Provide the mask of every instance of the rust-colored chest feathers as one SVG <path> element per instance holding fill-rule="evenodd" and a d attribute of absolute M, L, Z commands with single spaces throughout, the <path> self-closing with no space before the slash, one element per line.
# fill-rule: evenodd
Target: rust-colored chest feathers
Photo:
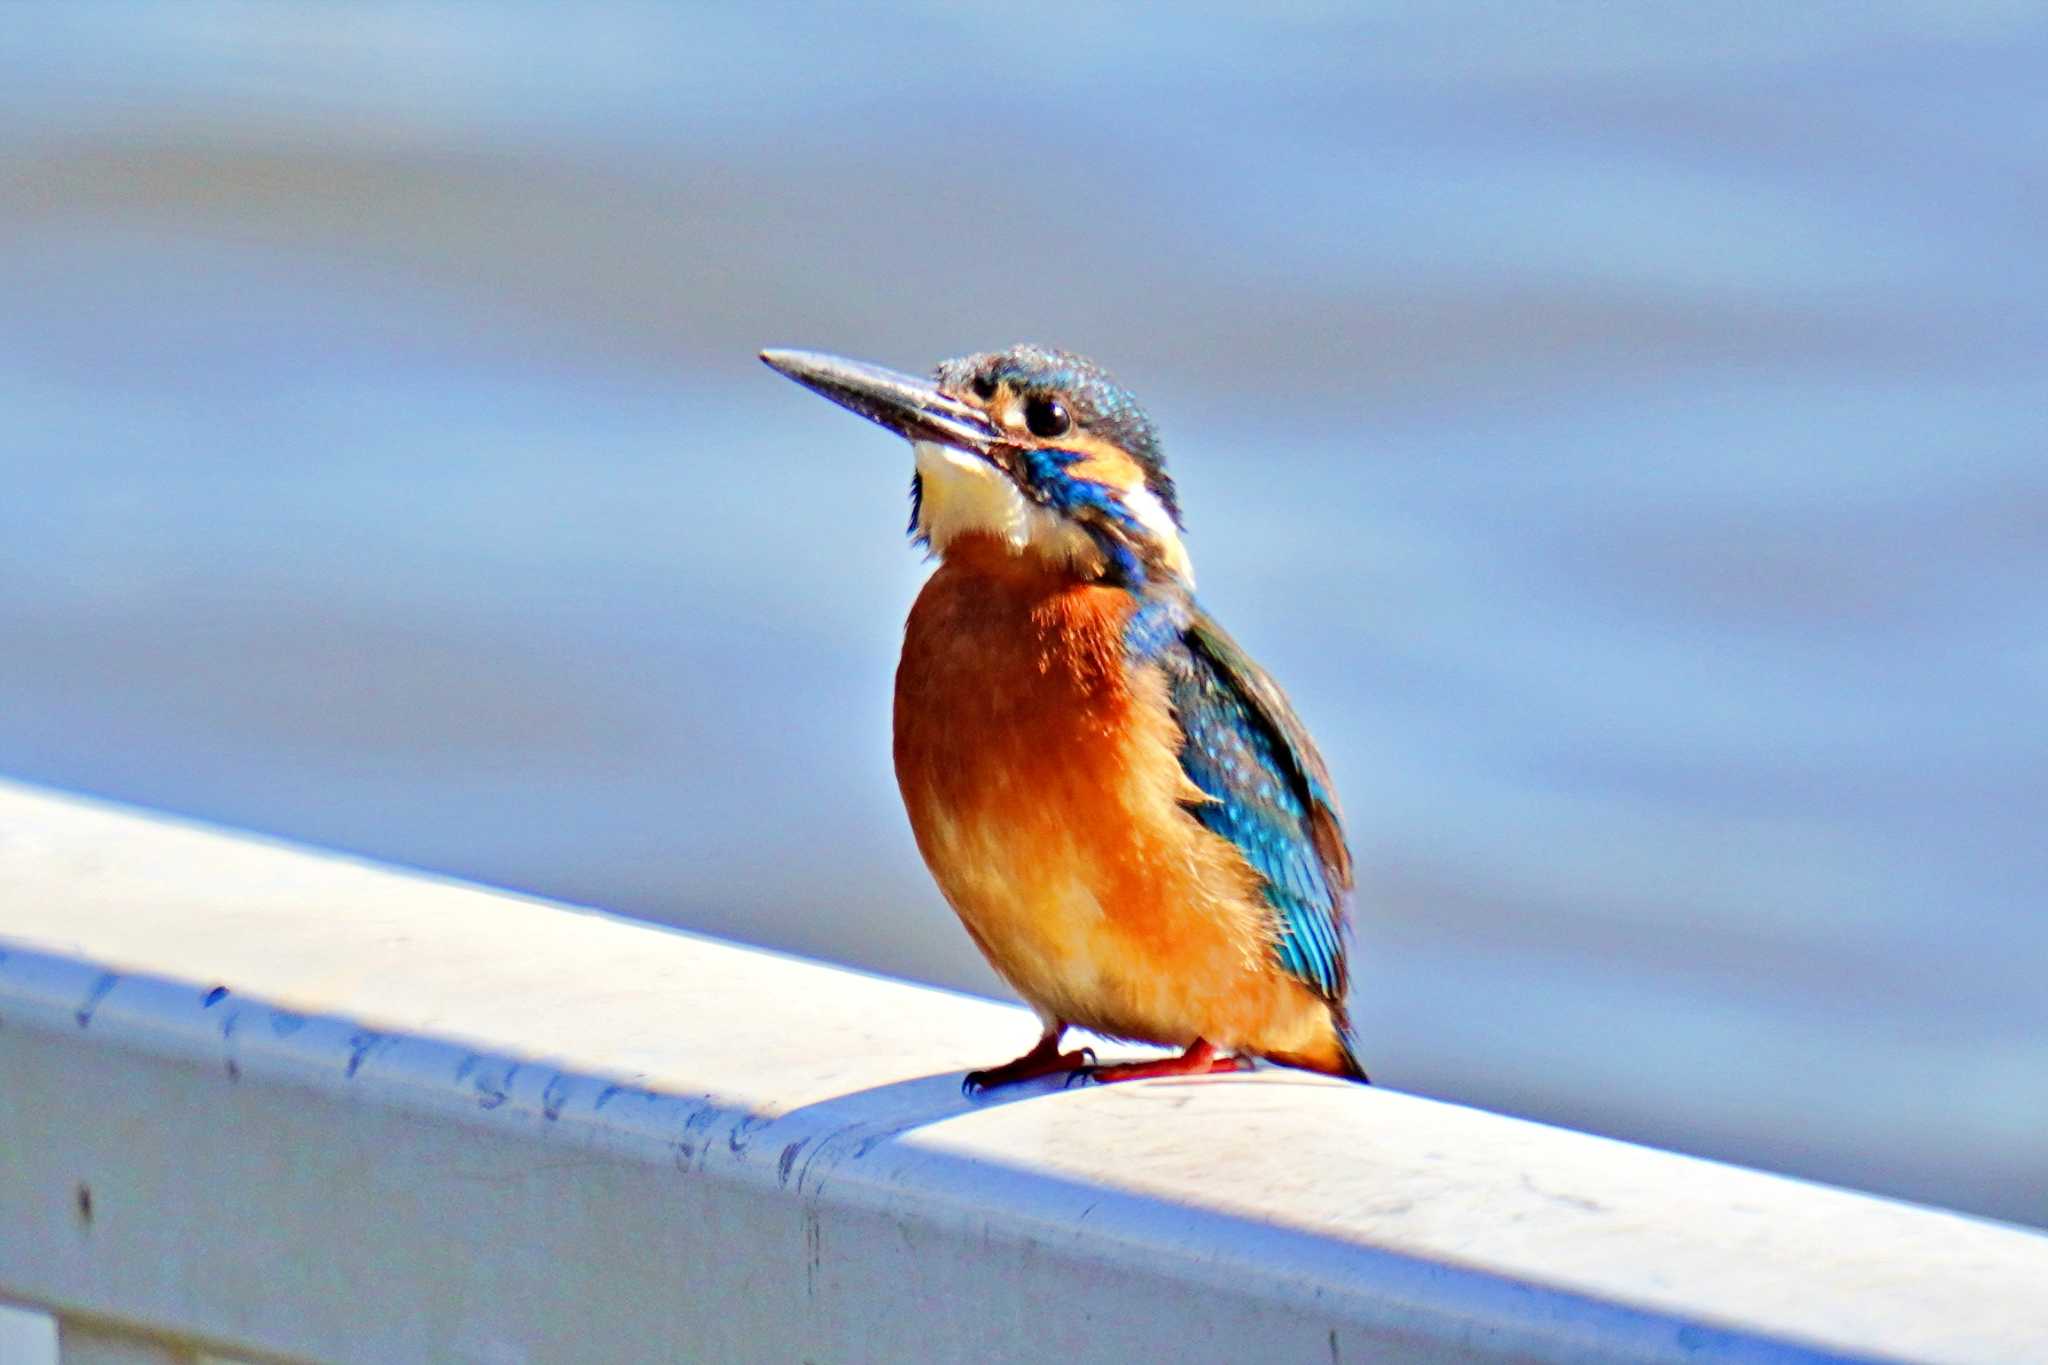
<path fill-rule="evenodd" d="M 905 804 L 921 852 L 945 896 L 992 964 L 1042 1016 L 1114 1035 L 1183 1047 L 1197 1037 L 1274 1056 L 1323 1060 L 1337 1044 L 1327 1003 L 1274 966 L 1272 917 L 1256 874 L 1233 844 L 1204 828 L 1188 811 L 1202 796 L 1180 767 L 1181 736 L 1159 668 L 1127 662 L 1123 633 L 1135 601 L 1123 589 L 1090 584 L 993 542 L 955 545 L 920 595 L 909 619 L 895 697 L 895 762 Z"/>

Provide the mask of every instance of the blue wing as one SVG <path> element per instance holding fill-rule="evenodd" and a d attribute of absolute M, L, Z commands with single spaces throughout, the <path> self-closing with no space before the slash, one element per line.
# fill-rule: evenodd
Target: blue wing
<path fill-rule="evenodd" d="M 1165 657 L 1172 704 L 1184 736 L 1179 758 L 1187 777 L 1211 799 L 1189 807 L 1198 822 L 1234 843 L 1264 880 L 1265 897 L 1275 912 L 1275 951 L 1281 966 L 1341 1009 L 1348 978 L 1345 943 L 1345 907 L 1352 884 L 1351 862 L 1327 769 L 1281 690 L 1207 614 L 1195 609 L 1176 648 Z"/>

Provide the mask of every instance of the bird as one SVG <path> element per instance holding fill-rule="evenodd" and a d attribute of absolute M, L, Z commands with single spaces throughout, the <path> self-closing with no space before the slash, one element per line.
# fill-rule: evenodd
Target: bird
<path fill-rule="evenodd" d="M 1260 1060 L 1365 1082 L 1346 1005 L 1352 860 L 1329 770 L 1283 691 L 1197 602 L 1178 495 L 1153 424 L 1135 398 L 1094 362 L 1059 349 L 1026 344 L 941 362 L 928 380 L 818 351 L 769 349 L 759 355 L 770 368 L 912 443 L 909 536 L 938 561 L 907 618 L 893 702 L 895 773 L 916 844 L 939 889 L 991 966 L 1039 1016 L 1041 1036 L 1021 1057 L 965 1076 L 969 1094 L 1044 1076 L 1099 1083 L 1249 1070 Z M 1064 1048 L 1068 1029 L 1180 1051 L 1155 1059 L 1100 1064 L 1091 1048 Z"/>

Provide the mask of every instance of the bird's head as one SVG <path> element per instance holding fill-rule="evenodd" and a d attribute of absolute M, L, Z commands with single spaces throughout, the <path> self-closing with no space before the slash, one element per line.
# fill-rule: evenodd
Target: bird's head
<path fill-rule="evenodd" d="M 942 556 L 970 539 L 999 544 L 1015 555 L 1034 555 L 1081 578 L 1139 584 L 1193 583 L 1175 495 L 1152 424 L 1133 398 L 1096 365 L 1078 356 L 1030 344 L 944 362 L 929 381 L 820 353 L 768 350 L 761 357 L 771 368 L 910 440 L 915 454 L 911 532 Z"/>

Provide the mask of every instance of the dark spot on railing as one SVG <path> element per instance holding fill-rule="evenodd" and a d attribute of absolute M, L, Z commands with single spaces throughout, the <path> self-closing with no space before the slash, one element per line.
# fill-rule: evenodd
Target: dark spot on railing
<path fill-rule="evenodd" d="M 818 1274 L 822 1266 L 822 1231 L 818 1209 L 807 1201 L 804 1207 L 803 1224 L 805 1239 L 805 1274 L 807 1299 L 815 1299 L 816 1295 Z"/>
<path fill-rule="evenodd" d="M 799 1139 L 785 1146 L 778 1160 L 778 1185 L 786 1189 L 797 1158 L 807 1143 L 809 1139 Z"/>
<path fill-rule="evenodd" d="M 570 1096 L 573 1083 L 568 1076 L 558 1073 L 544 1086 L 542 1110 L 545 1118 L 557 1121 Z"/>
<path fill-rule="evenodd" d="M 351 1034 L 349 1041 L 350 1056 L 345 1068 L 345 1077 L 351 1079 L 355 1077 L 366 1059 L 385 1040 L 383 1035 L 367 1031 L 358 1031 Z"/>
<path fill-rule="evenodd" d="M 242 1071 L 238 1062 L 232 1053 L 234 1038 L 244 1011 L 238 1008 L 228 1013 L 223 1019 L 220 1029 L 224 1050 L 224 1066 L 227 1077 L 232 1081 L 238 1081 Z"/>
<path fill-rule="evenodd" d="M 478 1107 L 491 1111 L 503 1104 L 508 1097 L 513 1077 L 518 1069 L 517 1063 L 508 1067 L 501 1078 L 493 1078 L 480 1072 L 475 1074 L 472 1085 L 478 1096 Z"/>
<path fill-rule="evenodd" d="M 90 1228 L 94 1218 L 93 1195 L 88 1184 L 81 1182 L 76 1186 L 75 1201 L 78 1217 L 83 1224 Z"/>
<path fill-rule="evenodd" d="M 217 985 L 206 991 L 202 999 L 203 1007 L 210 1008 L 218 1003 L 229 995 L 229 989 L 223 985 Z"/>
<path fill-rule="evenodd" d="M 733 1127 L 729 1134 L 727 1143 L 729 1151 L 736 1156 L 744 1156 L 750 1144 L 752 1135 L 760 1129 L 768 1125 L 771 1120 L 764 1117 L 750 1115 L 740 1119 Z"/>
<path fill-rule="evenodd" d="M 684 1119 L 682 1133 L 673 1143 L 678 1170 L 690 1170 L 691 1162 L 708 1149 L 708 1145 L 699 1141 L 721 1115 L 721 1111 L 712 1105 L 707 1095 L 699 1107 L 692 1110 Z"/>
<path fill-rule="evenodd" d="M 1525 1172 L 1521 1177 L 1521 1183 L 1524 1189 L 1557 1205 L 1591 1213 L 1607 1212 L 1606 1206 L 1598 1201 L 1541 1187 Z"/>
<path fill-rule="evenodd" d="M 89 1027 L 97 1009 L 119 980 L 118 976 L 112 973 L 105 973 L 99 977 L 85 999 L 73 1014 L 80 1029 Z"/>
<path fill-rule="evenodd" d="M 290 1036 L 303 1028 L 306 1022 L 304 1017 L 287 1011 L 273 1010 L 270 1017 L 271 1028 L 274 1036 L 281 1038 Z"/>
<path fill-rule="evenodd" d="M 1684 1323 L 1679 1325 L 1675 1334 L 1677 1343 L 1682 1350 L 1689 1354 L 1726 1351 L 1737 1338 L 1733 1333 L 1699 1324 Z"/>

